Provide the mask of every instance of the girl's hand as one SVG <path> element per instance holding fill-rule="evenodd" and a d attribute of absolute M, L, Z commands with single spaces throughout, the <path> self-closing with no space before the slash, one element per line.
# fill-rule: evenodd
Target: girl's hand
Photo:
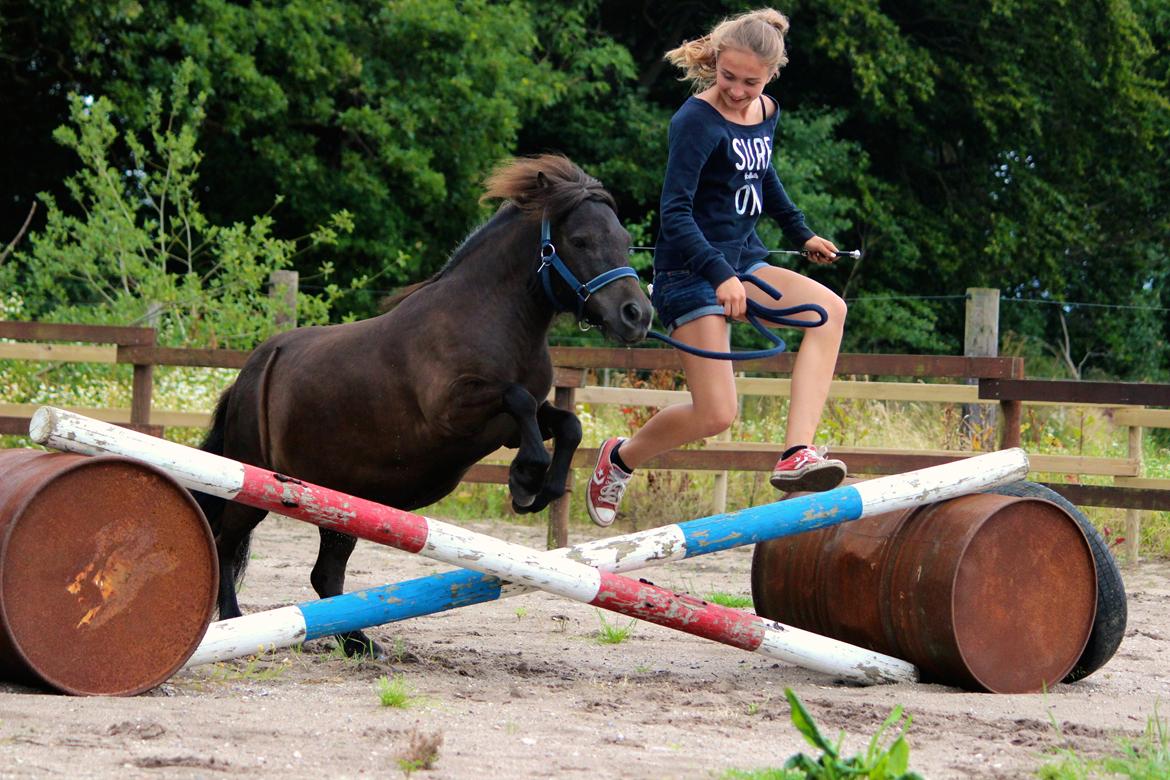
<path fill-rule="evenodd" d="M 807 252 L 807 256 L 809 260 L 816 264 L 832 264 L 838 259 L 837 256 L 838 249 L 832 242 L 819 236 L 814 236 L 805 243 L 803 248 Z"/>
<path fill-rule="evenodd" d="M 725 316 L 732 318 L 741 318 L 745 314 L 747 297 L 746 291 L 741 281 L 734 276 L 728 278 L 717 287 L 715 291 L 718 303 L 724 307 Z"/>

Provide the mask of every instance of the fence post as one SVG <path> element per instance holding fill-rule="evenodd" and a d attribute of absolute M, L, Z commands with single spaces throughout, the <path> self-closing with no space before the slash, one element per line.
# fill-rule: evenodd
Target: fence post
<path fill-rule="evenodd" d="M 153 364 L 134 364 L 133 371 L 130 424 L 140 426 L 146 426 L 150 424 L 153 388 Z M 152 340 L 152 346 L 157 346 L 157 329 L 163 306 L 157 302 L 152 302 L 148 306 L 144 321 L 148 325 L 155 329 Z"/>
<path fill-rule="evenodd" d="M 726 512 L 729 471 L 723 470 L 715 473 L 712 495 L 712 514 L 722 514 Z M 737 395 L 737 417 L 742 419 L 744 411 L 744 395 Z M 715 437 L 720 441 L 731 441 L 731 430 L 728 428 Z M 736 372 L 735 376 L 742 377 L 745 372 Z"/>
<path fill-rule="evenodd" d="M 712 494 L 711 514 L 715 515 L 722 514 L 726 512 L 729 471 L 725 470 L 715 472 Z M 729 429 L 717 435 L 716 439 L 720 441 L 729 441 L 731 437 Z"/>
<path fill-rule="evenodd" d="M 549 504 L 549 517 L 546 543 L 549 550 L 568 546 L 568 525 L 574 478 L 574 470 L 570 467 L 566 475 L 564 495 Z M 556 407 L 575 413 L 575 388 L 585 386 L 585 371 L 581 369 L 568 368 L 557 366 L 554 369 L 554 398 L 553 403 Z"/>
<path fill-rule="evenodd" d="M 269 297 L 275 301 L 274 322 L 277 331 L 286 331 L 297 327 L 297 296 L 299 284 L 299 275 L 297 271 L 279 270 L 271 273 L 269 279 Z"/>
<path fill-rule="evenodd" d="M 1130 508 L 1126 510 L 1125 535 L 1126 565 L 1133 565 L 1139 562 L 1141 510 Z M 1142 451 L 1143 427 L 1138 425 L 1128 426 L 1128 456 L 1137 461 L 1139 478 L 1144 471 L 1142 464 L 1143 455 Z"/>
<path fill-rule="evenodd" d="M 998 356 L 999 290 L 992 288 L 968 288 L 966 292 L 966 308 L 964 342 L 964 356 Z M 997 424 L 997 410 L 994 405 L 976 404 L 963 404 L 963 434 L 972 449 L 989 450 L 994 448 L 994 434 Z"/>

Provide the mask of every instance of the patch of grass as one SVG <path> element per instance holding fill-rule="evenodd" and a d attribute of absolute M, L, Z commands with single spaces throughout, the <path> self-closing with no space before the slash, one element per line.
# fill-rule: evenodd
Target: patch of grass
<path fill-rule="evenodd" d="M 604 614 L 598 611 L 598 617 L 600 622 L 600 626 L 597 633 L 597 641 L 601 644 L 620 644 L 629 638 L 637 621 L 633 618 L 626 626 L 619 626 L 608 622 L 605 618 Z"/>
<path fill-rule="evenodd" d="M 911 717 L 903 714 L 902 706 L 896 706 L 870 740 L 865 753 L 846 758 L 840 756 L 840 749 L 845 737 L 844 733 L 840 734 L 836 743 L 831 743 L 824 737 L 796 694 L 789 688 L 785 688 L 785 695 L 790 705 L 792 723 L 810 745 L 820 751 L 820 755 L 815 757 L 801 752 L 790 757 L 781 768 L 768 768 L 748 771 L 732 769 L 720 776 L 725 780 L 834 780 L 853 777 L 875 780 L 922 780 L 921 776 L 908 770 L 910 748 L 904 736 L 911 723 Z M 882 736 L 891 728 L 897 728 L 897 736 L 887 745 L 881 745 Z"/>
<path fill-rule="evenodd" d="M 462 483 L 455 491 L 429 507 L 427 511 L 429 516 L 447 518 L 458 521 L 474 521 L 488 519 L 506 519 L 510 522 L 525 525 L 535 525 L 547 523 L 547 513 L 525 514 L 517 514 L 512 510 L 510 493 L 506 485 L 501 485 L 482 483 Z"/>
<path fill-rule="evenodd" d="M 727 607 L 739 609 L 752 609 L 754 606 L 753 598 L 749 595 L 728 593 L 728 592 L 717 591 L 705 595 L 704 599 L 709 602 Z"/>
<path fill-rule="evenodd" d="M 518 620 L 521 620 L 528 615 L 528 611 L 526 607 L 517 607 L 514 612 Z"/>
<path fill-rule="evenodd" d="M 347 666 L 356 667 L 361 667 L 368 663 L 371 664 L 380 664 L 368 654 L 348 655 L 345 650 L 342 644 L 334 638 L 329 651 L 323 655 L 327 660 L 341 662 Z"/>
<path fill-rule="evenodd" d="M 397 663 L 403 663 L 407 657 L 408 653 L 404 640 L 400 637 L 395 637 L 390 652 L 390 657 Z"/>
<path fill-rule="evenodd" d="M 281 662 L 277 662 L 272 654 L 254 655 L 234 661 L 215 663 L 209 676 L 214 680 L 225 682 L 246 680 L 255 682 L 276 679 L 285 673 L 291 664 L 291 659 L 286 658 Z"/>
<path fill-rule="evenodd" d="M 1102 776 L 1115 776 L 1145 780 L 1159 780 L 1170 776 L 1170 725 L 1159 716 L 1155 705 L 1154 713 L 1147 720 L 1146 730 L 1138 738 L 1123 738 L 1118 741 L 1118 753 L 1100 758 L 1086 758 L 1070 747 L 1059 748 L 1055 752 L 1055 758 L 1039 768 L 1036 775 L 1044 780 L 1082 780 Z M 1053 719 L 1053 728 L 1063 737 L 1059 725 Z"/>
<path fill-rule="evenodd" d="M 719 777 L 725 780 L 803 780 L 807 776 L 802 772 L 795 770 L 770 768 L 757 770 L 729 770 Z"/>
<path fill-rule="evenodd" d="M 427 733 L 422 732 L 415 726 L 407 733 L 408 743 L 397 756 L 397 763 L 405 777 L 409 778 L 413 772 L 421 769 L 426 770 L 433 769 L 439 757 L 439 749 L 442 745 L 444 739 L 441 732 Z"/>
<path fill-rule="evenodd" d="M 394 674 L 391 679 L 384 676 L 377 681 L 377 691 L 381 706 L 405 709 L 417 702 L 417 698 L 413 694 L 404 676 L 400 674 Z"/>

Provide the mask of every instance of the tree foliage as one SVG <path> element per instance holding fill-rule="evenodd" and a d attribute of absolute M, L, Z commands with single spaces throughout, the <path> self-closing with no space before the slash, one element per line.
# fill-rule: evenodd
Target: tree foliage
<path fill-rule="evenodd" d="M 190 96 L 191 65 L 187 61 L 178 68 L 167 101 L 156 91 L 147 94 L 144 137 L 116 128 L 114 106 L 108 98 L 70 97 L 71 122 L 53 133 L 59 143 L 77 154 L 83 167 L 65 182 L 77 216 L 59 206 L 52 194 L 43 195 L 47 216 L 45 227 L 31 238 L 28 250 L 16 253 L 11 269 L 31 316 L 51 321 L 158 325 L 161 343 L 246 348 L 273 333 L 278 301 L 265 293 L 271 272 L 290 266 L 299 242 L 274 238 L 270 216 L 257 216 L 249 224 L 215 225 L 204 216 L 194 193 L 200 156 L 195 145 L 206 96 Z M 305 324 L 328 322 L 328 307 L 341 291 L 331 284 L 324 295 L 299 294 L 297 316 Z M 327 246 L 352 227 L 348 214 L 339 212 L 304 243 Z M 116 148 L 123 146 L 134 167 L 122 170 L 111 163 Z"/>
<path fill-rule="evenodd" d="M 1142 377 L 1165 371 L 1167 363 L 1166 294 L 1158 283 L 1168 267 L 1167 132 L 1166 54 L 1151 39 L 1154 11 L 1119 0 L 1086 3 L 997 0 L 986 4 L 924 0 L 881 5 L 882 11 L 864 0 L 811 0 L 801 3 L 793 16 L 815 29 L 815 44 L 797 67 L 817 72 L 817 79 L 795 79 L 800 101 L 819 100 L 850 107 L 845 129 L 870 154 L 873 175 L 886 186 L 886 222 L 871 225 L 875 237 L 894 229 L 900 240 L 875 247 L 852 280 L 857 293 L 960 293 L 968 286 L 997 286 L 1011 299 L 1133 305 L 1133 310 L 1053 305 L 1005 306 L 1005 324 L 1050 344 L 1062 338 L 1060 320 L 1063 315 L 1079 354 L 1094 353 L 1089 364 L 1106 373 Z M 939 327 L 954 340 L 961 332 L 961 307 L 939 307 Z"/>
<path fill-rule="evenodd" d="M 109 99 L 119 109 L 111 124 L 141 133 L 151 122 L 150 90 L 168 90 L 179 62 L 190 61 L 192 88 L 207 97 L 195 144 L 203 158 L 192 184 L 210 221 L 230 225 L 267 212 L 272 235 L 306 235 L 343 208 L 353 214 L 354 229 L 332 248 L 340 283 L 366 275 L 377 280 L 366 293 L 347 294 L 343 310 L 368 315 L 381 289 L 417 280 L 432 272 L 485 214 L 477 200 L 482 175 L 502 156 L 545 151 L 566 152 L 607 184 L 641 243 L 653 239 L 668 120 L 688 91 L 661 54 L 729 14 L 759 5 L 747 2 L 571 0 L 558 4 L 526 0 L 256 0 L 246 4 L 217 0 L 0 0 L 0 58 L 9 76 L 0 83 L 0 106 L 23 122 L 1 126 L 0 165 L 12 174 L 0 212 L 0 236 L 14 236 L 36 191 L 62 198 L 77 157 L 50 137 L 69 117 L 68 93 Z M 789 63 L 769 89 L 783 107 L 775 164 L 814 229 L 865 256 L 831 269 L 800 267 L 851 300 L 847 350 L 961 351 L 964 291 L 970 286 L 998 286 L 1005 296 L 1002 323 L 1014 348 L 1033 355 L 1058 354 L 1069 372 L 1138 378 L 1167 376 L 1170 251 L 1170 89 L 1170 11 L 1157 0 L 896 0 L 792 0 Z M 323 259 L 311 251 L 295 261 L 307 268 Z M 782 236 L 765 227 L 767 241 L 782 249 Z M 128 150 L 114 167 L 133 169 Z"/>

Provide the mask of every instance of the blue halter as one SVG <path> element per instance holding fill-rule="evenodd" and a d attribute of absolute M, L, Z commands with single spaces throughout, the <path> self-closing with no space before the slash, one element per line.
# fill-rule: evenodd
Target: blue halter
<path fill-rule="evenodd" d="M 580 282 L 559 256 L 551 240 L 551 230 L 549 220 L 544 216 L 541 226 L 541 247 L 540 251 L 541 263 L 537 271 L 547 298 L 556 312 L 567 312 L 573 310 L 560 303 L 552 288 L 551 270 L 555 270 L 560 277 L 575 294 L 576 300 L 575 316 L 579 322 L 583 320 L 584 306 L 593 293 L 618 279 L 628 277 L 638 278 L 637 272 L 628 265 L 605 271 L 586 283 Z"/>

